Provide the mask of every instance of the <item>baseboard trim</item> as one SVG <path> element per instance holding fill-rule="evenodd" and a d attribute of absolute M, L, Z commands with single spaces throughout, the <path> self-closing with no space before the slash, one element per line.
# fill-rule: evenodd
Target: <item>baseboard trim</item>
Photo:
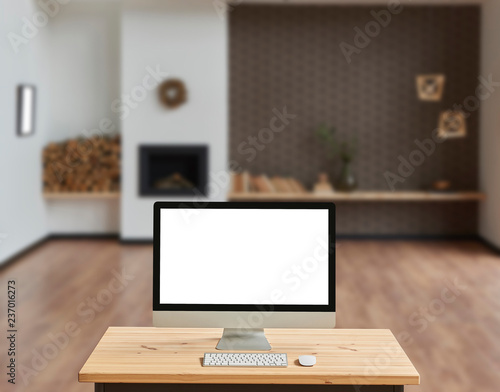
<path fill-rule="evenodd" d="M 31 244 L 7 258 L 5 261 L 0 264 L 0 271 L 4 270 L 5 269 L 12 264 L 17 260 L 25 255 L 30 252 L 44 244 L 48 239 L 50 235 L 45 235 Z"/>
<path fill-rule="evenodd" d="M 153 239 L 137 238 L 120 238 L 120 243 L 124 245 L 131 245 L 142 244 L 146 244 L 150 245 L 153 244 Z"/>
<path fill-rule="evenodd" d="M 88 240 L 116 240 L 125 245 L 138 245 L 143 244 L 152 245 L 153 239 L 135 238 L 128 238 L 126 239 L 120 238 L 119 234 L 112 234 L 104 233 L 102 234 L 52 234 L 44 236 L 27 247 L 13 255 L 0 264 L 0 271 L 4 270 L 10 265 L 23 256 L 41 246 L 47 241 L 55 239 Z M 494 253 L 500 255 L 500 248 L 483 237 L 478 235 L 380 235 L 358 234 L 340 234 L 336 236 L 336 240 L 382 240 L 393 241 L 404 240 L 439 241 L 445 240 L 462 241 L 478 241 Z"/>
<path fill-rule="evenodd" d="M 98 233 L 94 234 L 88 233 L 70 233 L 68 234 L 50 234 L 47 238 L 47 240 L 56 239 L 60 239 L 83 240 L 107 240 L 111 239 L 118 240 L 120 235 L 117 233 Z"/>
<path fill-rule="evenodd" d="M 342 240 L 420 240 L 439 241 L 443 240 L 464 241 L 469 241 L 480 240 L 480 238 L 477 234 L 455 235 L 427 235 L 399 234 L 337 234 L 335 239 Z"/>
<path fill-rule="evenodd" d="M 43 245 L 46 242 L 50 240 L 64 239 L 77 240 L 111 240 L 109 239 L 118 240 L 119 238 L 119 234 L 101 233 L 103 234 L 50 234 L 46 235 L 25 248 L 6 259 L 5 261 L 0 264 L 0 271 L 4 270 L 7 267 L 28 253 Z"/>
<path fill-rule="evenodd" d="M 495 253 L 495 254 L 500 255 L 500 247 L 499 247 L 488 240 L 481 236 L 478 236 L 479 241 L 490 250 Z"/>

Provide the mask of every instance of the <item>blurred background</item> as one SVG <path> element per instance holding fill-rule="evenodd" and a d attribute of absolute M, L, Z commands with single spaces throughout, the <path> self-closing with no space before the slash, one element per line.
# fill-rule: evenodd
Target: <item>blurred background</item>
<path fill-rule="evenodd" d="M 21 337 L 19 345 L 17 384 L 11 390 L 92 390 L 90 385 L 76 383 L 76 374 L 108 325 L 151 325 L 152 205 L 156 200 L 227 201 L 331 201 L 337 204 L 338 266 L 338 323 L 340 328 L 391 328 L 420 372 L 423 384 L 408 391 L 494 389 L 498 379 L 500 324 L 500 257 L 500 139 L 498 109 L 500 102 L 500 0 L 322 1 L 125 0 L 1 0 L 0 28 L 2 33 L 0 165 L 0 258 L 2 283 L 17 278 Z M 90 318 L 82 317 L 90 302 L 123 267 L 134 277 L 123 291 Z M 54 358 L 46 358 L 42 349 L 72 320 L 82 329 Z M 456 301 L 437 307 L 443 288 L 453 287 Z"/>

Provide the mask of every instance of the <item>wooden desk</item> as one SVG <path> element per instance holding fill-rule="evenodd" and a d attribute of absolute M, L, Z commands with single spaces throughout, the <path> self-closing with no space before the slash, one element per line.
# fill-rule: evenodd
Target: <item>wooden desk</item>
<path fill-rule="evenodd" d="M 419 375 L 390 330 L 358 330 L 336 329 L 328 330 L 267 329 L 266 335 L 273 348 L 271 352 L 288 353 L 288 368 L 276 368 L 202 367 L 202 360 L 204 352 L 215 352 L 215 346 L 222 333 L 222 329 L 184 329 L 162 328 L 110 327 L 105 334 L 79 373 L 79 381 L 96 383 L 95 390 L 101 392 L 128 391 L 191 391 L 204 390 L 223 391 L 248 391 L 252 390 L 295 391 L 353 391 L 368 392 L 402 392 L 406 384 L 419 384 Z M 298 364 L 298 356 L 307 354 L 317 355 L 317 364 L 312 367 L 303 367 Z"/>

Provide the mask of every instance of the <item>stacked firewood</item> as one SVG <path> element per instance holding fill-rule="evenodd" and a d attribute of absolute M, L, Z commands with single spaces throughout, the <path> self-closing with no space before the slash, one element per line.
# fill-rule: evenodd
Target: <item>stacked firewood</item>
<path fill-rule="evenodd" d="M 73 139 L 58 143 L 51 143 L 43 149 L 43 186 L 44 192 L 115 192 L 119 190 L 120 180 L 120 162 L 121 148 L 119 135 L 112 137 L 95 137 L 83 139 Z"/>

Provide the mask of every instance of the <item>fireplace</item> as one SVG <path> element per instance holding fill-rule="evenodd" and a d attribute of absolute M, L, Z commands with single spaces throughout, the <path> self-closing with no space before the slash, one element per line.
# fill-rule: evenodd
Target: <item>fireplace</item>
<path fill-rule="evenodd" d="M 142 196 L 193 196 L 206 195 L 208 168 L 208 147 L 203 145 L 144 145 L 139 147 L 139 194 Z"/>

